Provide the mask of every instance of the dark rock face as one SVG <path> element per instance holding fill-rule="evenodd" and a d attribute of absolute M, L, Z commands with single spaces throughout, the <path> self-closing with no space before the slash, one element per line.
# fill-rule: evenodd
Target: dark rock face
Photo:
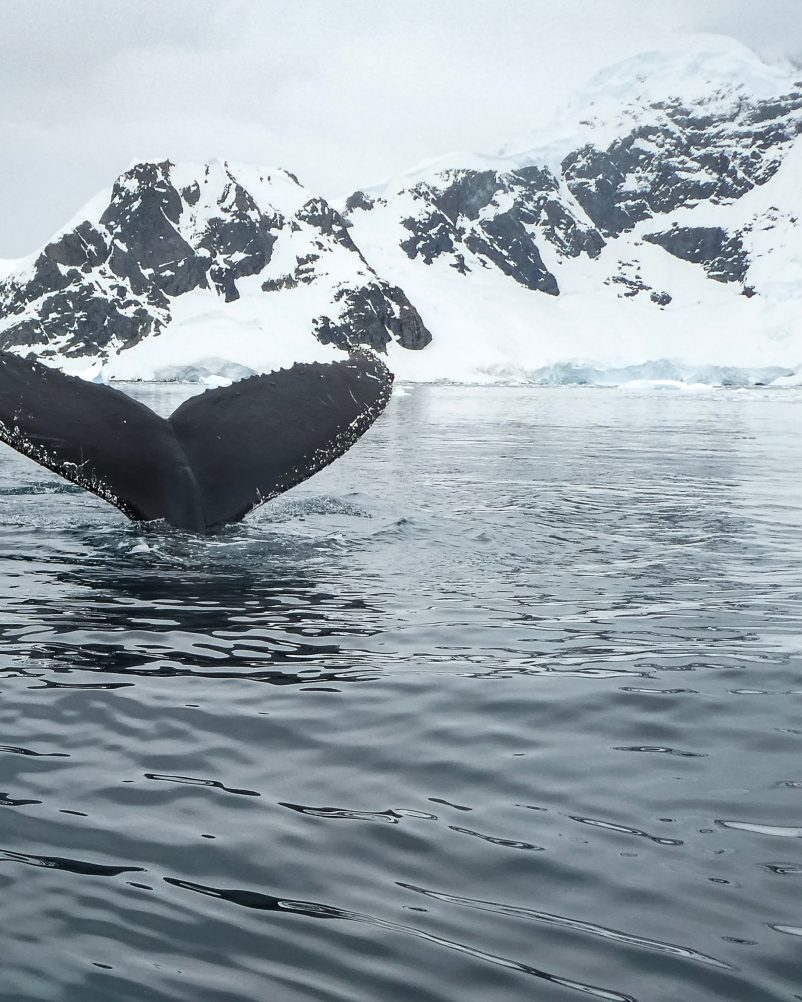
<path fill-rule="evenodd" d="M 126 304 L 131 313 L 121 313 L 113 301 L 94 293 L 88 286 L 72 285 L 61 293 L 44 298 L 38 319 L 26 318 L 5 336 L 3 347 L 32 346 L 53 347 L 53 342 L 48 335 L 48 330 L 70 330 L 70 339 L 62 346 L 57 342 L 59 353 L 69 357 L 100 354 L 112 339 L 123 340 L 135 344 L 154 329 L 158 319 L 138 304 L 130 301 Z M 46 349 L 42 354 L 52 354 Z"/>
<path fill-rule="evenodd" d="M 404 208 L 396 218 L 406 232 L 398 243 L 407 256 L 428 266 L 441 259 L 467 280 L 479 268 L 496 270 L 527 289 L 557 296 L 562 265 L 573 258 L 597 259 L 608 245 L 640 224 L 704 202 L 726 205 L 769 180 L 777 170 L 789 145 L 802 130 L 802 83 L 795 84 L 786 95 L 766 100 L 744 97 L 724 89 L 695 105 L 672 99 L 641 107 L 625 106 L 613 126 L 620 134 L 607 145 L 587 143 L 563 157 L 558 173 L 535 163 L 510 170 L 445 170 L 400 192 L 373 199 L 358 191 L 346 201 L 345 213 L 358 235 L 361 212 L 391 213 L 396 197 Z M 745 283 L 750 264 L 740 233 L 728 233 L 718 227 L 681 227 L 668 223 L 643 238 L 679 258 L 700 264 L 713 281 Z M 669 305 L 673 297 L 663 289 L 653 287 L 626 265 L 600 279 L 628 299 L 643 293 L 660 309 Z M 743 286 L 744 296 L 757 294 L 750 285 Z"/>
<path fill-rule="evenodd" d="M 556 279 L 545 266 L 536 245 L 529 236 L 518 213 L 513 211 L 496 214 L 467 235 L 465 241 L 466 247 L 480 258 L 484 257 L 497 266 L 502 273 L 511 277 L 526 288 L 558 296 L 559 291 Z"/>
<path fill-rule="evenodd" d="M 160 328 L 169 319 L 168 298 L 208 284 L 205 264 L 174 226 L 182 211 L 181 197 L 169 181 L 169 164 L 140 164 L 119 178 L 113 187 L 111 202 L 96 224 L 86 221 L 45 247 L 36 262 L 32 278 L 0 288 L 0 301 L 8 312 L 21 315 L 20 321 L 4 329 L 0 342 L 2 348 L 24 345 L 44 346 L 43 355 L 61 353 L 71 357 L 101 352 L 112 343 L 128 347 Z"/>
<path fill-rule="evenodd" d="M 455 253 L 459 234 L 451 222 L 442 213 L 430 212 L 423 216 L 403 219 L 403 226 L 411 232 L 412 236 L 401 242 L 401 247 L 411 259 L 421 256 L 425 264 L 430 265 L 434 259 L 442 255 Z"/>
<path fill-rule="evenodd" d="M 643 293 L 649 293 L 649 300 L 662 308 L 672 302 L 672 297 L 667 292 L 655 289 L 644 280 L 640 266 L 636 261 L 626 260 L 618 260 L 616 273 L 605 280 L 605 284 L 610 286 L 617 290 L 618 296 L 624 298 L 634 298 Z"/>
<path fill-rule="evenodd" d="M 108 263 L 112 272 L 129 283 L 133 292 L 138 295 L 160 292 L 167 296 L 178 296 L 195 288 L 207 286 L 206 269 L 198 258 L 195 249 L 181 236 L 176 227 L 182 213 L 183 205 L 180 195 L 169 180 L 169 162 L 139 164 L 118 179 L 114 186 L 110 204 L 100 218 L 100 224 L 108 235 L 110 250 Z"/>
<path fill-rule="evenodd" d="M 739 234 L 731 235 L 721 227 L 676 227 L 663 232 L 644 234 L 644 240 L 662 247 L 674 256 L 686 261 L 702 265 L 710 278 L 720 282 L 743 282 L 747 273 L 749 261 Z"/>
<path fill-rule="evenodd" d="M 416 310 L 399 287 L 375 283 L 343 295 L 344 308 L 338 322 L 326 317 L 320 318 L 315 332 L 318 339 L 325 344 L 330 343 L 342 348 L 366 345 L 382 353 L 393 338 L 401 347 L 412 350 L 420 350 L 430 343 L 432 338 Z"/>
<path fill-rule="evenodd" d="M 227 211 L 209 219 L 197 245 L 215 262 L 208 269 L 209 278 L 219 293 L 229 302 L 239 298 L 235 280 L 260 273 L 271 259 L 272 251 L 277 238 L 273 230 L 280 229 L 282 222 L 278 217 L 263 215 L 251 195 L 233 178 L 224 188 L 219 205 Z"/>
<path fill-rule="evenodd" d="M 315 198 L 306 203 L 297 214 L 296 218 L 302 222 L 305 222 L 317 229 L 323 236 L 331 238 L 355 254 L 361 255 L 348 232 L 347 225 L 341 214 L 332 207 L 323 198 Z"/>
<path fill-rule="evenodd" d="M 704 200 L 718 202 L 735 199 L 772 177 L 781 160 L 781 146 L 799 134 L 802 93 L 796 92 L 778 100 L 742 102 L 736 111 L 706 116 L 676 100 L 653 105 L 654 124 L 642 124 L 604 149 L 588 145 L 567 155 L 561 166 L 568 188 L 595 225 L 608 237 L 630 229 L 641 220 Z"/>
<path fill-rule="evenodd" d="M 565 159 L 562 166 L 571 192 L 592 221 L 607 235 L 615 235 L 631 227 L 648 214 L 644 206 L 633 207 L 623 198 L 619 198 L 619 191 L 623 187 L 626 174 L 609 153 L 587 146 Z"/>
<path fill-rule="evenodd" d="M 355 209 L 369 210 L 375 205 L 375 200 L 366 195 L 363 191 L 357 190 L 346 199 L 345 206 L 345 210 L 349 213 Z"/>
<path fill-rule="evenodd" d="M 538 206 L 539 214 L 531 222 L 538 222 L 545 237 L 564 257 L 575 258 L 585 255 L 592 259 L 597 258 L 606 244 L 600 232 L 593 227 L 582 225 L 573 213 L 561 203 L 557 197 L 549 197 Z"/>
<path fill-rule="evenodd" d="M 70 233 L 65 234 L 47 246 L 44 256 L 51 262 L 62 266 L 83 269 L 90 269 L 103 263 L 109 254 L 107 244 L 100 233 L 87 221 L 81 223 Z"/>
<path fill-rule="evenodd" d="M 322 343 L 344 348 L 362 345 L 383 353 L 392 340 L 408 350 L 420 350 L 430 343 L 432 337 L 415 308 L 401 289 L 384 281 L 377 276 L 351 238 L 348 221 L 323 198 L 314 198 L 304 204 L 295 216 L 297 222 L 309 226 L 313 232 L 313 246 L 318 250 L 297 257 L 292 272 L 264 281 L 260 287 L 266 292 L 275 292 L 315 282 L 320 268 L 325 268 L 326 240 L 332 242 L 356 256 L 366 274 L 366 283 L 355 287 L 341 289 L 333 296 L 339 311 L 332 310 L 332 315 L 322 315 L 315 320 L 314 334 Z M 350 200 L 354 207 L 373 206 L 373 202 L 360 192 Z"/>
<path fill-rule="evenodd" d="M 597 256 L 605 244 L 601 234 L 593 227 L 583 223 L 561 199 L 559 181 L 545 168 L 528 167 L 506 173 L 491 171 L 447 171 L 442 174 L 443 187 L 421 183 L 411 190 L 421 207 L 420 212 L 401 221 L 411 235 L 401 242 L 401 247 L 412 260 L 420 257 L 426 265 L 443 255 L 452 259 L 448 263 L 464 276 L 475 267 L 495 267 L 524 287 L 552 295 L 559 294 L 557 280 L 544 263 L 538 243 L 551 244 L 562 257 Z M 353 207 L 369 209 L 358 199 Z"/>
<path fill-rule="evenodd" d="M 321 198 L 311 198 L 291 217 L 261 207 L 226 166 L 202 168 L 196 179 L 177 187 L 171 162 L 138 164 L 115 181 L 110 202 L 95 223 L 87 220 L 51 242 L 38 257 L 30 273 L 0 282 L 0 348 L 34 347 L 41 355 L 98 355 L 133 346 L 147 336 L 161 331 L 171 320 L 171 300 L 197 289 L 213 290 L 228 303 L 239 298 L 238 281 L 265 271 L 281 234 L 298 234 L 306 227 L 308 238 L 291 274 L 267 279 L 261 284 L 265 293 L 317 282 L 333 247 L 353 258 L 352 271 L 362 276 L 356 283 L 340 288 L 329 316 L 320 316 L 314 324 L 321 337 L 336 343 L 369 345 L 383 351 L 392 338 L 412 349 L 423 347 L 432 337 L 402 291 L 378 278 L 354 244 L 343 216 Z"/>
<path fill-rule="evenodd" d="M 476 220 L 482 210 L 489 205 L 498 190 L 495 172 L 458 171 L 453 173 L 453 179 L 449 185 L 436 195 L 435 202 L 437 206 L 452 223 L 456 224 L 461 216 L 468 220 Z"/>

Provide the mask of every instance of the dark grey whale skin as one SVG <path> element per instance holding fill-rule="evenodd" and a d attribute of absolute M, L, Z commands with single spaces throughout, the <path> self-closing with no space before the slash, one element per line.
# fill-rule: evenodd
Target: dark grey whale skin
<path fill-rule="evenodd" d="M 312 476 L 348 450 L 382 412 L 390 397 L 393 377 L 382 362 L 370 352 L 355 350 L 342 362 L 297 364 L 288 369 L 254 377 L 189 398 L 166 420 L 121 391 L 64 374 L 30 359 L 0 351 L 0 440 L 49 469 L 119 508 L 129 519 L 140 521 L 162 520 L 179 529 L 202 534 L 240 520 L 254 508 Z"/>

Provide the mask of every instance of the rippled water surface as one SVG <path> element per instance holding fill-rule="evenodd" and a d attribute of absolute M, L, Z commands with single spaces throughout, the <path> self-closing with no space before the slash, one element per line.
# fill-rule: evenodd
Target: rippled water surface
<path fill-rule="evenodd" d="M 603 999 L 650 1002 L 802 1000 L 802 394 L 773 391 L 635 395 L 613 390 L 419 387 L 400 392 L 374 430 L 334 466 L 221 536 L 205 539 L 129 525 L 116 511 L 3 448 L 0 475 L 0 999 L 6 1000 L 233 1000 L 419 1002 Z M 186 391 L 151 387 L 136 393 L 168 412 Z"/>

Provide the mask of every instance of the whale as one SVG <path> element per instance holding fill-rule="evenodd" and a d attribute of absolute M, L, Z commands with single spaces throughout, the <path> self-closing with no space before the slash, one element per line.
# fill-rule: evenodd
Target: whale
<path fill-rule="evenodd" d="M 380 416 L 391 396 L 393 376 L 378 356 L 368 350 L 352 349 L 346 358 L 329 362 L 297 363 L 289 368 L 254 376 L 190 397 L 166 419 L 119 389 L 68 375 L 29 357 L 0 351 L 0 440 L 55 473 L 108 502 L 134 522 L 161 521 L 177 529 L 204 535 L 241 520 L 251 511 L 314 475 L 346 452 Z"/>

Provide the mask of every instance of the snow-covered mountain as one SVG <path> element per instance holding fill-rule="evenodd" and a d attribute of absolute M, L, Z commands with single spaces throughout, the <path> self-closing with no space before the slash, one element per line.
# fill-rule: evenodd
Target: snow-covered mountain
<path fill-rule="evenodd" d="M 422 349 L 432 338 L 402 290 L 381 279 L 353 242 L 340 214 L 323 199 L 308 193 L 291 173 L 216 162 L 200 167 L 160 162 L 137 163 L 90 203 L 39 253 L 9 269 L 0 280 L 0 346 L 17 351 L 30 349 L 75 371 L 104 362 L 113 374 L 124 377 L 169 377 L 194 364 L 197 371 L 240 363 L 257 370 L 332 355 L 332 348 L 355 340 L 383 352 L 391 339 L 408 350 Z"/>
<path fill-rule="evenodd" d="M 644 54 L 606 71 L 590 82 L 552 129 L 529 136 L 493 156 L 452 154 L 378 186 L 358 190 L 334 206 L 304 190 L 290 173 L 217 163 L 198 168 L 151 162 L 136 165 L 93 202 L 36 256 L 0 270 L 0 347 L 35 351 L 77 372 L 104 366 L 106 374 L 121 377 L 238 373 L 331 354 L 334 346 L 360 342 L 388 352 L 391 367 L 404 379 L 615 381 L 648 375 L 697 381 L 793 381 L 802 359 L 802 72 L 766 64 L 736 42 L 707 37 L 681 49 Z"/>
<path fill-rule="evenodd" d="M 387 278 L 403 287 L 433 333 L 433 345 L 419 358 L 393 359 L 400 374 L 419 379 L 434 371 L 466 379 L 476 372 L 557 381 L 599 377 L 599 371 L 655 365 L 662 374 L 707 379 L 711 366 L 757 370 L 756 379 L 802 363 L 802 138 L 802 85 L 791 71 L 767 66 L 736 42 L 704 38 L 694 51 L 661 51 L 634 58 L 594 79 L 552 130 L 529 137 L 523 147 L 491 158 L 450 156 L 348 199 L 343 209 L 356 242 Z M 719 378 L 745 378 L 730 371 Z"/>

